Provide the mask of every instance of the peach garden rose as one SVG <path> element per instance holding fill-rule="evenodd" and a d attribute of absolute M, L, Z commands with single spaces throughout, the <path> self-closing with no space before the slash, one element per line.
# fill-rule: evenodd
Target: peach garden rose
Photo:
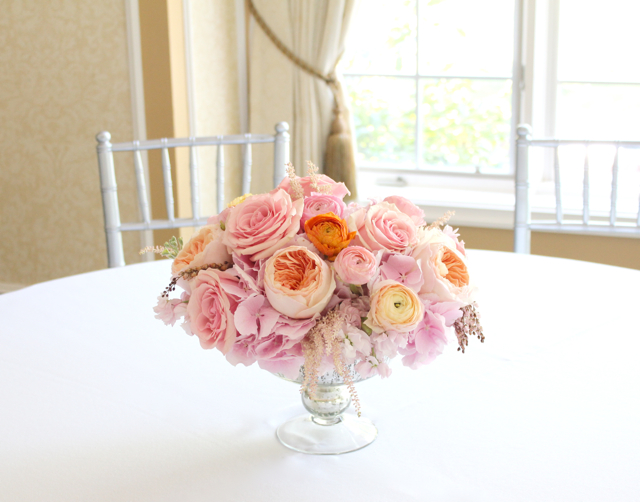
<path fill-rule="evenodd" d="M 336 286 L 332 271 L 328 264 L 316 254 L 303 246 L 290 246 L 276 252 L 265 264 L 264 287 L 268 299 L 274 309 L 283 314 L 295 319 L 309 318 L 319 313 L 325 308 L 332 296 Z"/>

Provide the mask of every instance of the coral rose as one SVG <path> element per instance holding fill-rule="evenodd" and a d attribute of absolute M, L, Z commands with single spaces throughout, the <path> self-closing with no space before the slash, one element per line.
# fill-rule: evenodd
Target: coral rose
<path fill-rule="evenodd" d="M 214 269 L 200 271 L 191 282 L 192 293 L 187 306 L 187 313 L 190 319 L 191 330 L 200 340 L 201 346 L 206 349 L 217 348 L 225 355 L 232 347 L 236 338 L 236 331 L 233 314 L 237 306 L 237 299 L 232 293 L 238 287 L 238 279 L 232 271 L 222 271 Z"/>
<path fill-rule="evenodd" d="M 412 255 L 415 259 L 420 261 L 424 279 L 424 283 L 419 291 L 420 295 L 436 301 L 460 301 L 468 304 L 472 299 L 474 291 L 469 282 L 469 275 L 465 256 L 459 251 L 455 240 L 438 228 L 423 231 L 419 244 L 412 250 Z"/>
<path fill-rule="evenodd" d="M 222 241 L 223 233 L 219 225 L 208 225 L 201 228 L 186 244 L 173 261 L 172 268 L 172 273 L 175 274 L 186 268 L 197 267 L 209 264 L 218 263 L 231 262 L 231 256 Z"/>
<path fill-rule="evenodd" d="M 317 255 L 303 246 L 291 246 L 278 251 L 265 263 L 264 286 L 267 298 L 276 311 L 295 319 L 309 318 L 323 310 L 331 298 L 336 285 L 331 268 Z"/>
<path fill-rule="evenodd" d="M 379 333 L 387 331 L 393 331 L 401 333 L 406 333 L 415 329 L 424 316 L 424 309 L 422 303 L 416 293 L 408 287 L 395 281 L 385 280 L 376 284 L 371 292 L 370 303 L 371 307 L 365 324 L 373 331 Z"/>
<path fill-rule="evenodd" d="M 304 229 L 309 239 L 316 247 L 320 252 L 326 255 L 329 261 L 334 261 L 336 257 L 351 241 L 356 235 L 355 231 L 349 232 L 346 221 L 342 219 L 332 212 L 327 213 L 315 216 L 305 222 Z"/>
<path fill-rule="evenodd" d="M 287 245 L 299 230 L 303 206 L 303 199 L 292 201 L 288 193 L 283 190 L 277 190 L 272 193 L 250 196 L 240 204 L 231 208 L 225 223 L 223 242 L 232 252 L 242 255 L 248 255 L 254 261 L 270 257 L 277 250 Z"/>
<path fill-rule="evenodd" d="M 368 249 L 358 246 L 348 247 L 340 252 L 335 260 L 334 265 L 335 270 L 341 280 L 347 284 L 352 284 L 359 285 L 366 284 L 375 274 L 377 270 L 378 261 L 374 255 Z"/>
<path fill-rule="evenodd" d="M 399 210 L 395 205 L 384 201 L 366 208 L 361 208 L 349 216 L 348 224 L 350 230 L 358 232 L 354 240 L 354 244 L 362 246 L 372 251 L 382 250 L 388 252 L 403 254 L 418 243 L 418 228 L 410 216 Z"/>

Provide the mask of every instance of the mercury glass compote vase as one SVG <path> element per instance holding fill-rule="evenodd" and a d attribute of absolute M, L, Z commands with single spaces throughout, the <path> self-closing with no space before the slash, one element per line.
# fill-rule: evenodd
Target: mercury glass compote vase
<path fill-rule="evenodd" d="M 343 378 L 335 370 L 319 376 L 315 395 L 311 396 L 306 390 L 301 395 L 303 405 L 309 413 L 294 418 L 280 425 L 276 432 L 279 441 L 285 446 L 296 451 L 309 454 L 328 455 L 342 454 L 358 450 L 372 443 L 377 437 L 377 428 L 369 419 L 345 413 L 351 403 L 351 396 Z M 280 374 L 275 374 L 280 378 L 301 385 L 304 379 L 304 366 L 301 366 L 298 377 L 294 380 L 286 378 Z M 355 369 L 355 365 L 350 365 L 348 369 L 354 383 L 365 380 Z"/>

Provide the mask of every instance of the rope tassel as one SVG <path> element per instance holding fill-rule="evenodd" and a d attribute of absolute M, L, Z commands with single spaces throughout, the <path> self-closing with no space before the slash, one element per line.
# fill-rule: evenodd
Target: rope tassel
<path fill-rule="evenodd" d="M 324 173 L 335 181 L 344 183 L 350 189 L 351 193 L 348 199 L 356 199 L 357 195 L 356 190 L 356 177 L 355 156 L 352 138 L 349 132 L 344 114 L 337 106 L 334 110 L 334 117 L 331 128 L 330 134 L 327 140 L 324 167 Z"/>

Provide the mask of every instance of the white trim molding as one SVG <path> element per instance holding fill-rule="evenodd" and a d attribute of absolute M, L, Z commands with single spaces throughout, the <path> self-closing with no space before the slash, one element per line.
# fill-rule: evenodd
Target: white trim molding
<path fill-rule="evenodd" d="M 142 60 L 139 5 L 138 0 L 125 0 L 129 73 L 133 137 L 137 141 L 147 140 L 145 107 L 144 84 Z M 153 245 L 153 231 L 140 232 L 140 243 L 141 249 Z M 148 160 L 146 152 L 142 152 L 141 157 L 147 190 L 147 198 L 151 197 L 148 191 L 149 183 Z M 153 253 L 147 253 L 141 256 L 142 261 L 154 261 Z"/>

